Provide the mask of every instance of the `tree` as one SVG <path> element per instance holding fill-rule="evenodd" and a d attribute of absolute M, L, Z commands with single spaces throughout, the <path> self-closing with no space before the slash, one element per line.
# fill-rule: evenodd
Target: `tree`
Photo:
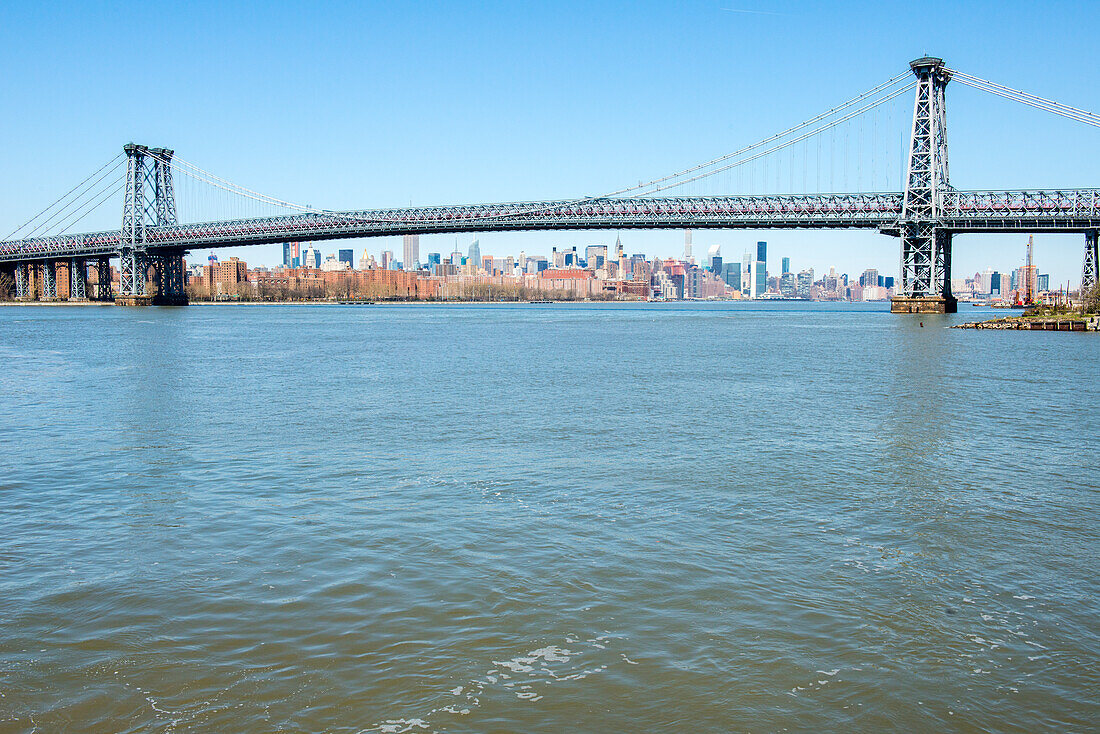
<path fill-rule="evenodd" d="M 1100 283 L 1094 283 L 1090 288 L 1082 290 L 1081 296 L 1083 313 L 1100 313 Z"/>

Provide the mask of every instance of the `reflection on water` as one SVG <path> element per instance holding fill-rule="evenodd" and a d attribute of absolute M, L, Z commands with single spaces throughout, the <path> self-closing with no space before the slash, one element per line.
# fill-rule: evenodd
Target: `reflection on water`
<path fill-rule="evenodd" d="M 772 304 L 544 305 L 494 307 L 194 307 L 186 309 L 0 308 L 0 450 L 5 459 L 0 485 L 0 730 L 456 731 L 886 729 L 1088 729 L 1097 716 L 1097 447 L 1100 340 L 1077 334 L 962 331 L 942 327 L 979 313 L 915 319 L 891 316 L 878 306 Z"/>

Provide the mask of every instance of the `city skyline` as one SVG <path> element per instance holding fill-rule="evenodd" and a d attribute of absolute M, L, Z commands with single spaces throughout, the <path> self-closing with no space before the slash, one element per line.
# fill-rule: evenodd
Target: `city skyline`
<path fill-rule="evenodd" d="M 716 3 L 635 4 L 629 17 L 612 8 L 577 4 L 521 11 L 501 5 L 467 8 L 310 7 L 310 26 L 355 27 L 357 21 L 378 30 L 376 44 L 361 44 L 357 33 L 313 34 L 300 22 L 307 8 L 291 5 L 257 22 L 245 5 L 196 3 L 189 14 L 167 6 L 122 5 L 124 14 L 146 27 L 174 27 L 174 35 L 137 37 L 126 51 L 86 40 L 111 34 L 111 21 L 93 5 L 8 8 L 0 57 L 9 71 L 0 86 L 12 106 L 37 108 L 39 114 L 0 121 L 7 139 L 21 141 L 0 153 L 0 164 L 15 174 L 0 182 L 0 221 L 11 229 L 74 183 L 60 173 L 94 170 L 126 137 L 172 147 L 181 155 L 257 190 L 328 209 L 599 195 L 711 157 L 803 120 L 882 80 L 883 69 L 904 72 L 904 60 L 928 52 L 963 68 L 1086 108 L 1099 108 L 1098 91 L 1071 70 L 1091 52 L 1099 10 L 1065 3 L 1046 4 L 1040 14 L 1025 2 L 998 4 L 998 12 L 933 2 L 928 11 L 950 15 L 953 22 L 910 32 L 907 9 L 846 3 L 828 6 L 754 3 L 750 13 L 729 12 Z M 1093 134 L 1074 123 L 952 84 L 948 88 L 952 183 L 959 188 L 1088 185 L 1100 162 Z M 761 232 L 697 234 L 696 250 L 764 237 L 819 266 L 851 270 L 868 265 L 897 274 L 897 241 L 868 232 Z M 878 171 L 853 165 L 807 181 L 769 176 L 769 190 L 899 188 L 912 103 L 901 99 L 876 122 L 886 145 L 872 157 Z M 957 236 L 955 268 L 963 272 L 1015 264 L 1014 249 L 993 235 Z M 1040 235 L 1035 243 L 1058 281 L 1079 279 L 1080 247 L 1074 240 Z M 587 234 L 482 235 L 485 248 L 527 250 L 548 251 L 553 244 L 584 246 Z M 155 94 L 131 95 L 130 88 L 159 89 L 170 76 L 176 95 L 201 97 L 218 115 L 200 114 Z M 660 233 L 638 232 L 634 249 L 663 258 L 680 254 L 683 244 Z M 855 23 L 872 31 L 858 47 L 837 46 L 832 39 Z M 1078 153 L 1056 156 L 1027 137 L 1036 129 Z M 107 207 L 84 222 L 93 230 L 118 227 L 118 210 Z M 838 150 L 854 151 L 871 131 L 853 127 L 835 140 Z M 185 219 L 201 215 L 211 203 L 189 199 L 180 181 L 180 210 Z M 36 65 L 38 39 L 47 37 L 59 51 L 56 65 Z M 274 265 L 280 256 L 276 245 L 231 254 Z M 762 186 L 759 174 L 755 183 L 732 177 L 714 183 L 718 191 L 738 192 Z M 605 30 L 599 45 L 573 30 L 578 22 Z M 290 33 L 297 39 L 291 55 L 266 41 Z M 612 89 L 591 77 L 593 67 L 621 81 Z M 450 251 L 426 235 L 421 250 Z M 144 55 L 159 62 L 135 68 L 131 61 Z M 400 244 L 388 239 L 376 248 L 401 252 Z M 816 70 L 824 54 L 832 61 L 826 75 Z M 429 99 L 418 93 L 427 83 L 438 92 Z M 372 74 L 349 76 L 347 68 L 368 68 Z M 596 241 L 612 242 L 614 233 L 592 234 Z M 485 28 L 493 29 L 494 44 L 483 44 Z M 504 88 L 517 91 L 500 97 L 485 90 Z M 285 99 L 307 101 L 287 112 Z M 420 44 L 397 43 L 413 32 Z"/>
<path fill-rule="evenodd" d="M 700 266 L 706 265 L 708 250 L 717 244 L 726 262 L 741 261 L 744 254 L 755 254 L 759 242 L 768 242 L 767 274 L 771 276 L 781 275 L 783 259 L 792 262 L 791 273 L 809 268 L 820 275 L 833 267 L 837 272 L 857 276 L 867 269 L 874 269 L 886 276 L 897 277 L 897 255 L 887 258 L 878 256 L 873 247 L 854 250 L 838 262 L 810 259 L 803 255 L 797 242 L 792 247 L 788 241 L 809 235 L 838 233 L 815 233 L 766 230 L 741 232 L 690 230 L 692 234 L 693 259 Z M 561 233 L 547 233 L 560 242 L 543 251 L 526 246 L 528 233 L 480 233 L 457 239 L 459 252 L 467 254 L 471 245 L 476 245 L 481 253 L 501 258 L 520 254 L 550 256 L 553 247 L 566 251 L 574 247 L 580 252 L 593 245 L 612 247 L 620 240 L 628 255 L 643 254 L 648 259 L 684 259 L 685 230 L 660 231 L 614 231 L 610 240 L 594 238 L 603 231 L 580 232 L 580 237 L 564 242 Z M 966 250 L 966 242 L 977 235 L 957 237 L 964 245 L 956 248 L 953 279 L 969 278 L 988 269 L 1007 274 L 1024 265 L 1028 235 L 1024 234 L 981 235 L 1003 241 L 1006 250 L 993 259 Z M 1075 289 L 1080 281 L 1080 264 L 1076 274 L 1060 273 L 1057 264 L 1061 259 L 1050 250 L 1080 245 L 1080 237 L 1075 235 L 1035 235 L 1036 255 L 1035 263 L 1039 272 L 1049 275 L 1052 288 L 1064 287 L 1067 279 Z M 314 247 L 323 257 L 354 245 L 355 264 L 365 250 L 381 262 L 384 251 L 400 252 L 404 241 L 401 236 L 352 240 L 324 240 L 301 244 L 301 248 Z M 256 267 L 273 268 L 282 263 L 282 246 L 259 246 L 246 248 L 225 248 L 218 251 L 219 259 L 238 257 Z M 426 266 L 428 253 L 438 253 L 444 260 L 456 251 L 454 235 L 421 235 L 417 241 L 422 263 Z M 661 240 L 656 252 L 632 245 L 635 239 L 649 241 L 652 237 L 638 235 L 658 235 Z M 277 257 L 272 260 L 257 255 L 267 255 L 271 249 L 277 250 Z M 737 240 L 731 244 L 716 241 L 718 234 L 725 235 L 720 239 Z M 189 257 L 193 262 L 200 259 L 197 250 Z M 491 247 L 490 242 L 497 242 L 501 246 Z"/>

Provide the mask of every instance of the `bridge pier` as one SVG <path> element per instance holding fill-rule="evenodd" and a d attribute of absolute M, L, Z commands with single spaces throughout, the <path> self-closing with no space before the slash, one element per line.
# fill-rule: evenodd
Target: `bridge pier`
<path fill-rule="evenodd" d="M 96 260 L 96 276 L 97 278 L 94 299 L 100 301 L 113 301 L 113 296 L 111 286 L 111 271 L 109 258 L 101 257 Z"/>
<path fill-rule="evenodd" d="M 69 301 L 73 301 L 80 302 L 89 300 L 87 294 L 87 266 L 86 261 L 82 258 L 72 258 L 69 266 L 70 276 Z"/>
<path fill-rule="evenodd" d="M 1100 282 L 1100 248 L 1097 243 L 1100 239 L 1100 230 L 1093 229 L 1085 231 L 1085 249 L 1083 265 L 1081 288 L 1082 295 Z"/>
<path fill-rule="evenodd" d="M 52 260 L 46 260 L 41 263 L 42 279 L 42 301 L 54 301 L 59 300 L 57 293 L 57 262 Z"/>
<path fill-rule="evenodd" d="M 15 295 L 17 301 L 30 301 L 35 299 L 32 288 L 31 273 L 32 266 L 28 263 L 24 262 L 19 262 L 14 265 Z"/>
<path fill-rule="evenodd" d="M 151 301 L 155 305 L 183 306 L 189 303 L 184 280 L 184 264 L 183 253 L 177 250 L 152 256 L 156 273 L 157 292 Z"/>
<path fill-rule="evenodd" d="M 124 247 L 120 255 L 120 284 L 119 293 L 115 299 L 116 305 L 127 306 L 146 306 L 151 304 L 152 298 L 146 291 L 146 279 L 148 267 L 148 263 L 144 252 L 140 252 L 131 247 Z"/>

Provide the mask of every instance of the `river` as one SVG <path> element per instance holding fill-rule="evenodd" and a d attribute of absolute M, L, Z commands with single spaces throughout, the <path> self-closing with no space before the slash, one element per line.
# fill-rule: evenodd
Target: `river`
<path fill-rule="evenodd" d="M 1100 526 L 1100 338 L 1093 334 L 951 330 L 944 325 L 996 313 L 963 305 L 954 316 L 898 317 L 881 304 L 718 303 L 420 306 L 9 307 L 0 313 L 0 731 L 452 732 L 885 730 L 1086 731 L 1100 718 Z"/>

